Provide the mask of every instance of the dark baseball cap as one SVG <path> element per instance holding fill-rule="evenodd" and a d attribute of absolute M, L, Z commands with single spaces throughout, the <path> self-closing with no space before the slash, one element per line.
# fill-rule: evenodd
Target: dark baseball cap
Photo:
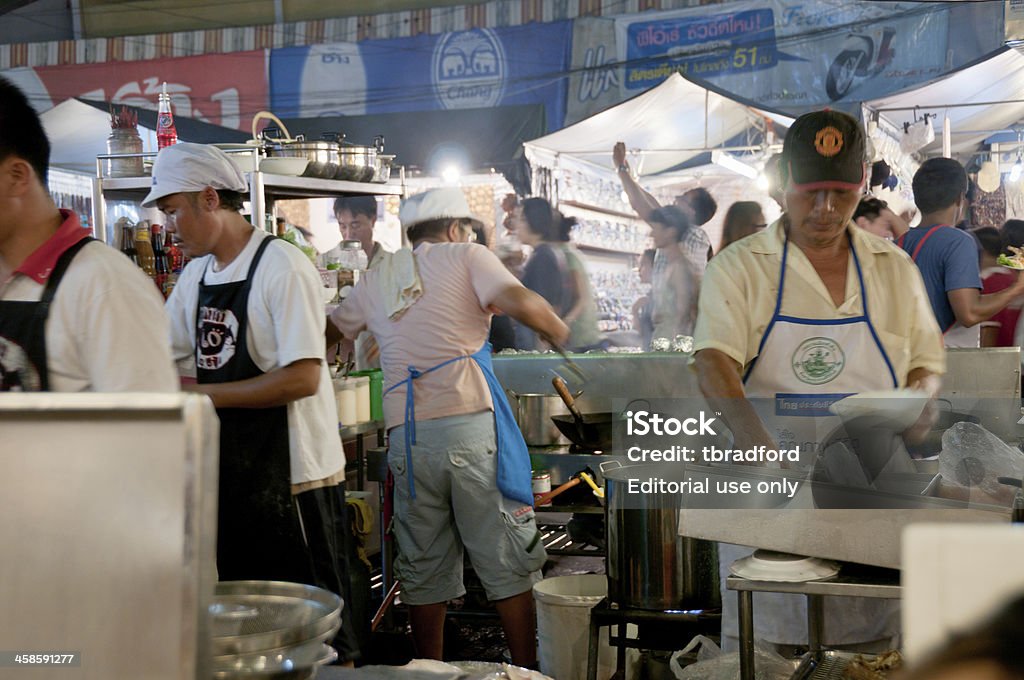
<path fill-rule="evenodd" d="M 858 120 L 842 112 L 830 110 L 822 110 L 805 114 L 796 119 L 786 135 L 783 148 L 783 159 L 793 187 L 798 190 L 807 191 L 822 189 L 860 189 L 865 179 L 866 146 L 864 130 Z"/>

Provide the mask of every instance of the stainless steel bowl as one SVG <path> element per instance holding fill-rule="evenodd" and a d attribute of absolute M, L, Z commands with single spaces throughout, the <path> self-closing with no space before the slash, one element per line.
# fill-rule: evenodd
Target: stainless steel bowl
<path fill-rule="evenodd" d="M 342 604 L 341 598 L 328 591 L 304 584 L 268 581 L 234 581 L 217 583 L 211 616 L 213 620 L 212 630 L 230 634 L 212 636 L 212 652 L 214 656 L 261 653 L 306 643 L 338 629 Z M 253 609 L 255 614 L 245 612 Z"/>
<path fill-rule="evenodd" d="M 293 650 L 289 653 L 258 656 L 239 657 L 232 662 L 219 664 L 215 662 L 212 675 L 215 680 L 309 680 L 315 676 L 320 666 L 331 663 L 337 659 L 337 653 L 331 646 L 318 642 L 315 646 L 304 646 Z"/>

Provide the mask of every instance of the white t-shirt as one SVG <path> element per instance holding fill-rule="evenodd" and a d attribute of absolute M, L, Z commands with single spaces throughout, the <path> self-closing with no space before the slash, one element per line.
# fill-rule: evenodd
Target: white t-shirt
<path fill-rule="evenodd" d="M 179 385 L 167 344 L 168 322 L 162 310 L 162 298 L 154 283 L 122 253 L 98 241 L 86 244 L 74 257 L 58 287 L 49 311 L 45 334 L 50 390 L 56 392 L 175 392 Z M 7 301 L 39 301 L 46 287 L 28 275 L 16 274 L 0 290 L 0 299 Z M 0 283 L 10 274 L 0 261 Z"/>
<path fill-rule="evenodd" d="M 249 352 L 258 369 L 268 372 L 303 359 L 318 359 L 321 363 L 319 387 L 314 395 L 287 404 L 292 484 L 321 480 L 338 472 L 346 464 L 338 432 L 337 408 L 328 370 L 325 361 L 325 318 L 319 274 L 300 249 L 280 239 L 268 245 L 255 272 L 247 305 L 247 340 Z M 165 308 L 171 321 L 170 335 L 173 356 L 183 374 L 195 374 L 195 325 L 199 286 L 204 274 L 206 284 L 213 285 L 244 280 L 261 241 L 269 234 L 255 229 L 249 242 L 238 256 L 222 271 L 214 271 L 212 254 L 192 260 L 183 270 Z"/>

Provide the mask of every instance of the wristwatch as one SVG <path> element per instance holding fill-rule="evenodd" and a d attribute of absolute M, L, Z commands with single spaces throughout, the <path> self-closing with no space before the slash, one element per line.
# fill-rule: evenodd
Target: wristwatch
<path fill-rule="evenodd" d="M 617 167 L 618 172 L 624 172 L 628 174 L 630 170 L 629 166 L 625 163 L 618 165 L 618 169 Z"/>

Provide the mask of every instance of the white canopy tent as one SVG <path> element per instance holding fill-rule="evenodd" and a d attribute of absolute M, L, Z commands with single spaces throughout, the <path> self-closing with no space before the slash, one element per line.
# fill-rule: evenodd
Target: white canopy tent
<path fill-rule="evenodd" d="M 920 87 L 863 103 L 863 116 L 871 131 L 878 130 L 899 142 L 904 133 L 904 125 L 923 120 L 925 114 L 931 115 L 936 140 L 919 150 L 925 157 L 942 153 L 943 126 L 949 121 L 951 151 L 953 155 L 973 154 L 991 135 L 1008 130 L 1024 118 L 1024 54 L 1012 49 L 1005 49 L 984 60 Z"/>
<path fill-rule="evenodd" d="M 713 149 L 728 150 L 726 143 L 750 128 L 764 129 L 774 123 L 788 129 L 793 119 L 778 112 L 756 107 L 689 80 L 676 73 L 655 87 L 639 95 L 556 132 L 524 143 L 527 158 L 533 167 L 571 169 L 583 172 L 612 172 L 611 150 L 616 142 L 623 141 L 631 155 L 631 165 L 640 176 L 649 179 Z M 755 150 L 748 147 L 735 147 L 736 152 Z"/>
<path fill-rule="evenodd" d="M 97 155 L 108 153 L 106 143 L 110 130 L 110 114 L 76 99 L 69 99 L 41 114 L 41 119 L 51 146 L 51 165 L 82 174 L 95 175 Z M 140 123 L 138 127 L 145 149 L 157 149 L 155 130 L 147 128 Z"/>
<path fill-rule="evenodd" d="M 96 172 L 96 156 L 108 153 L 106 142 L 111 130 L 110 123 L 109 105 L 103 102 L 91 103 L 76 99 L 69 99 L 39 115 L 51 146 L 51 166 L 70 171 L 94 176 Z M 243 142 L 249 137 L 248 133 L 177 115 L 175 121 L 179 140 L 202 143 L 220 143 Z M 139 114 L 138 130 L 143 142 L 143 149 L 154 152 L 157 148 L 155 128 L 157 115 L 154 110 L 126 107 Z"/>

